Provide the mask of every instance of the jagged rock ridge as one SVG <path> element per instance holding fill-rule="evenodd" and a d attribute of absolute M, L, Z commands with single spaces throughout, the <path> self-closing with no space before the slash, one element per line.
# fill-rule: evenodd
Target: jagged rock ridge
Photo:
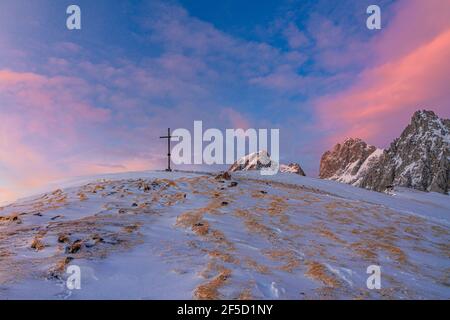
<path fill-rule="evenodd" d="M 276 167 L 277 163 L 271 159 L 269 154 L 266 150 L 262 150 L 257 152 L 251 153 L 239 159 L 229 168 L 228 172 L 243 171 L 256 170 L 260 170 L 264 168 Z M 287 165 L 281 163 L 279 167 L 280 172 L 291 173 L 300 174 L 298 175 L 307 176 L 303 170 L 299 164 L 295 163 L 291 163 Z"/>
<path fill-rule="evenodd" d="M 325 152 L 321 159 L 320 178 L 335 180 L 378 191 L 385 191 L 393 186 L 398 186 L 412 188 L 424 191 L 433 191 L 443 193 L 448 193 L 450 186 L 450 119 L 441 119 L 432 111 L 421 110 L 414 113 L 410 123 L 398 138 L 393 141 L 388 149 L 384 151 L 368 145 L 360 139 L 347 139 L 342 145 L 338 144 L 330 151 Z"/>
<path fill-rule="evenodd" d="M 287 165 L 284 164 L 280 164 L 280 172 L 287 173 L 294 173 L 302 176 L 306 176 L 305 172 L 303 170 L 299 164 L 295 163 L 291 163 Z"/>
<path fill-rule="evenodd" d="M 450 186 L 450 167 L 449 163 L 450 151 L 450 120 L 446 119 L 441 119 L 433 112 L 424 110 L 415 112 L 410 123 L 401 134 L 401 136 L 393 141 L 388 149 L 382 155 L 377 163 L 365 176 L 361 182 L 361 186 L 367 188 L 379 191 L 383 191 L 392 186 L 399 186 L 412 188 L 424 191 L 433 191 L 443 193 L 448 193 Z"/>
<path fill-rule="evenodd" d="M 334 180 L 358 186 L 366 173 L 378 160 L 383 151 L 383 150 L 370 145 L 359 139 L 348 138 L 341 144 L 336 144 L 332 150 L 324 153 L 321 159 L 319 177 L 325 179 Z"/>

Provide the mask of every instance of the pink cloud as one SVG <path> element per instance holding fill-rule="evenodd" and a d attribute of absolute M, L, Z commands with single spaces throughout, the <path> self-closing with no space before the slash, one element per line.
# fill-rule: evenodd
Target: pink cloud
<path fill-rule="evenodd" d="M 25 82 L 36 83 L 42 82 L 44 78 L 44 77 L 40 76 L 36 74 L 27 72 L 21 73 L 19 73 L 7 70 L 0 70 L 0 85 L 5 86 L 10 85 L 10 86 Z"/>
<path fill-rule="evenodd" d="M 65 41 L 57 44 L 55 48 L 57 50 L 66 53 L 78 54 L 82 49 L 78 44 L 72 42 L 66 41 Z"/>
<path fill-rule="evenodd" d="M 308 43 L 308 40 L 304 33 L 301 31 L 299 29 L 294 23 L 290 23 L 287 27 L 283 32 L 283 33 L 287 40 L 290 47 L 294 49 L 297 49 L 304 45 Z"/>
<path fill-rule="evenodd" d="M 250 79 L 250 83 L 254 84 L 268 88 L 283 91 L 300 91 L 305 86 L 306 82 L 306 78 L 301 76 L 289 65 L 282 65 L 277 68 L 271 73 L 267 75 L 257 77 Z"/>
<path fill-rule="evenodd" d="M 373 41 L 371 49 L 377 52 L 385 52 L 385 56 L 380 56 L 375 66 L 366 68 L 357 78 L 351 86 L 340 93 L 324 97 L 316 101 L 317 113 L 320 119 L 320 126 L 330 132 L 325 142 L 328 146 L 348 136 L 359 137 L 377 145 L 384 146 L 400 133 L 407 124 L 413 112 L 419 109 L 431 109 L 435 111 L 441 116 L 446 117 L 450 116 L 448 84 L 450 80 L 450 3 L 433 1 L 429 2 L 420 1 L 402 2 L 405 10 L 400 10 L 391 27 L 386 29 L 380 38 Z M 445 11 L 448 19 L 444 20 L 441 13 L 437 13 L 437 22 L 432 20 L 429 26 L 427 21 L 434 19 L 430 17 L 422 16 L 425 22 L 407 20 L 430 10 L 430 3 L 434 4 L 434 12 Z M 417 29 L 428 29 L 429 32 L 418 31 L 419 43 L 415 37 L 402 37 L 398 29 L 405 25 L 410 25 L 409 33 L 413 33 Z M 396 52 L 397 48 L 402 54 L 387 54 L 387 52 Z M 410 48 L 406 52 L 403 48 Z"/>
<path fill-rule="evenodd" d="M 374 39 L 374 45 L 372 48 L 375 52 L 379 60 L 399 58 L 416 49 L 437 36 L 450 27 L 450 2 L 446 0 L 404 0 L 394 4 L 394 18 L 386 22 L 387 28 L 382 30 L 379 36 Z"/>
<path fill-rule="evenodd" d="M 230 123 L 232 128 L 238 129 L 238 128 L 242 129 L 246 129 L 250 128 L 250 125 L 248 121 L 242 114 L 235 110 L 231 108 L 224 108 L 221 112 L 221 117 Z"/>
<path fill-rule="evenodd" d="M 60 76 L 52 77 L 30 72 L 26 73 L 0 69 L 0 118 L 7 124 L 0 126 L 0 149 L 8 151 L 0 155 L 0 175 L 2 182 L 9 190 L 8 197 L 17 197 L 46 185 L 51 181 L 77 176 L 114 172 L 143 170 L 155 168 L 165 160 L 164 152 L 160 152 L 158 144 L 148 140 L 163 133 L 161 126 L 169 120 L 172 127 L 190 127 L 194 120 L 201 119 L 213 124 L 217 117 L 205 108 L 199 108 L 197 101 L 208 104 L 206 90 L 195 90 L 198 85 L 195 72 L 188 65 L 182 74 L 187 78 L 174 78 L 178 63 L 196 64 L 195 62 L 175 56 L 168 56 L 158 61 L 162 68 L 162 77 L 157 68 L 141 68 L 130 63 L 115 68 L 105 64 L 98 65 L 86 63 L 82 66 L 89 75 L 108 79 L 108 84 L 115 83 L 120 90 L 106 89 L 100 81 L 89 83 L 74 76 L 66 77 Z M 145 100 L 147 96 L 169 95 L 182 101 L 171 108 L 154 105 Z M 247 126 L 244 117 L 230 110 L 226 118 L 240 126 Z M 94 105 L 94 100 L 100 100 L 108 109 L 100 108 Z M 4 201 L 7 195 L 4 191 L 0 196 L 0 201 Z"/>
<path fill-rule="evenodd" d="M 9 181 L 7 185 L 9 189 L 8 197 L 21 194 L 25 190 L 33 188 L 46 183 L 50 180 L 64 176 L 72 171 L 61 165 L 62 157 L 75 146 L 80 145 L 84 133 L 79 129 L 83 125 L 101 123 L 109 119 L 109 111 L 92 106 L 84 99 L 89 90 L 87 84 L 77 78 L 61 77 L 50 77 L 28 72 L 16 72 L 8 70 L 0 70 L 0 117 L 2 121 L 0 128 L 0 167 L 7 168 L 0 172 L 3 181 Z M 4 192 L 2 196 L 6 197 Z"/>

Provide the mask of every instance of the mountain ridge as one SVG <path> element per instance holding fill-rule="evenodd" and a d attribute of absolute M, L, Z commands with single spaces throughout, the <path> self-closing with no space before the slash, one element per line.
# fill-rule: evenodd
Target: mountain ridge
<path fill-rule="evenodd" d="M 413 115 L 410 122 L 398 138 L 394 140 L 386 150 L 378 149 L 357 138 L 346 139 L 343 144 L 336 144 L 333 149 L 325 152 L 321 159 L 319 178 L 334 180 L 377 191 L 383 192 L 389 190 L 394 186 L 406 187 L 424 191 L 432 191 L 447 194 L 450 188 L 450 119 L 440 119 L 433 111 L 425 110 L 418 110 Z"/>
<path fill-rule="evenodd" d="M 261 170 L 272 167 L 274 168 L 278 167 L 279 171 L 283 173 L 292 173 L 297 174 L 302 176 L 306 176 L 305 172 L 298 163 L 294 163 L 284 164 L 278 163 L 270 158 L 270 154 L 265 150 L 259 150 L 261 151 L 254 152 L 244 156 L 239 159 L 232 164 L 228 170 L 230 172 L 242 171 Z"/>

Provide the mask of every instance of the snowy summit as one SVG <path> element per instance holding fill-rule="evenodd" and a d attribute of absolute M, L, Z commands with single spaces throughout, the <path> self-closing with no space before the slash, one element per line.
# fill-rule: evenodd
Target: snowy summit
<path fill-rule="evenodd" d="M 298 299 L 416 298 L 450 299 L 447 280 L 450 204 L 446 195 L 397 188 L 394 196 L 366 190 L 337 182 L 304 177 L 296 174 L 281 174 L 265 177 L 254 171 L 239 171 L 217 176 L 199 173 L 167 172 L 141 172 L 90 177 L 43 194 L 18 201 L 0 209 L 0 299 L 30 298 L 69 299 Z M 379 290 L 367 290 L 367 267 L 374 264 L 383 266 L 383 287 Z M 64 271 L 71 266 L 79 266 L 81 270 L 81 290 L 69 290 L 66 285 L 68 274 Z"/>

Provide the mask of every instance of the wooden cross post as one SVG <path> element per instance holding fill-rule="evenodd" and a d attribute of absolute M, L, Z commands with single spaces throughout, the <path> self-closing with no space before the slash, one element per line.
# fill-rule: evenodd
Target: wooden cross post
<path fill-rule="evenodd" d="M 170 154 L 171 148 L 171 138 L 175 138 L 179 136 L 172 136 L 170 130 L 170 128 L 168 128 L 168 135 L 166 136 L 162 136 L 159 138 L 166 139 L 167 139 L 168 143 L 168 154 L 167 152 L 168 160 L 168 166 L 166 170 L 165 171 L 171 172 L 172 170 L 170 166 L 171 162 L 171 152 Z"/>

